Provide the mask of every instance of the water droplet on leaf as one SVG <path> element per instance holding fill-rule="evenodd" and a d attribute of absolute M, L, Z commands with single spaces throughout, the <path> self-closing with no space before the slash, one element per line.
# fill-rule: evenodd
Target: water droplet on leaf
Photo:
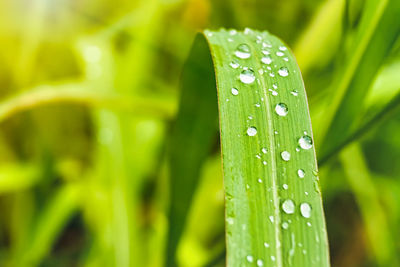
<path fill-rule="evenodd" d="M 278 70 L 278 74 L 282 77 L 285 77 L 289 75 L 289 72 L 287 68 L 286 67 L 282 67 Z"/>
<path fill-rule="evenodd" d="M 288 199 L 283 202 L 282 207 L 283 211 L 288 214 L 293 214 L 295 210 L 295 206 L 294 202 L 290 199 Z"/>
<path fill-rule="evenodd" d="M 242 71 L 239 77 L 240 81 L 246 84 L 250 84 L 254 82 L 255 80 L 255 78 L 254 71 L 247 69 Z"/>
<path fill-rule="evenodd" d="M 250 57 L 251 55 L 250 51 L 250 47 L 246 44 L 240 44 L 236 49 L 235 53 L 236 57 L 243 59 L 246 59 Z"/>
<path fill-rule="evenodd" d="M 311 148 L 312 148 L 312 143 L 313 145 L 312 138 L 310 136 L 306 135 L 302 136 L 298 141 L 298 142 L 301 148 L 307 150 Z"/>
<path fill-rule="evenodd" d="M 275 109 L 276 113 L 280 116 L 286 116 L 288 113 L 288 106 L 287 108 L 286 104 L 282 103 L 278 103 L 275 107 Z"/>
<path fill-rule="evenodd" d="M 247 130 L 248 137 L 249 136 L 255 136 L 257 133 L 257 129 L 254 127 L 249 127 Z"/>

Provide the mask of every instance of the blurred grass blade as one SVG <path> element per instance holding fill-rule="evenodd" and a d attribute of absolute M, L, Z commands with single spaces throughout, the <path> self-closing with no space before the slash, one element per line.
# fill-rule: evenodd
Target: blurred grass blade
<path fill-rule="evenodd" d="M 205 32 L 213 60 L 218 88 L 219 117 L 226 205 L 226 228 L 227 266 L 244 266 L 251 263 L 261 266 L 329 266 L 327 238 L 319 188 L 315 153 L 312 143 L 312 133 L 305 91 L 300 72 L 293 55 L 280 40 L 266 32 L 260 32 L 246 29 L 244 33 L 232 31 Z M 183 228 L 191 199 L 197 183 L 200 167 L 211 148 L 213 137 L 216 131 L 215 122 L 217 112 L 215 87 L 211 60 L 204 37 L 200 34 L 196 39 L 183 73 L 181 105 L 172 142 L 171 161 L 171 182 L 170 233 L 167 253 L 173 257 Z M 169 267 L 175 265 L 175 260 L 170 258 L 168 262 Z"/>
<path fill-rule="evenodd" d="M 40 179 L 40 171 L 38 167 L 34 165 L 10 164 L 5 164 L 0 167 L 0 194 L 15 192 L 28 188 L 36 184 Z"/>
<path fill-rule="evenodd" d="M 164 118 L 172 117 L 175 112 L 175 102 L 171 96 L 164 96 L 164 98 L 147 96 L 147 97 L 138 96 L 132 97 L 118 94 L 106 93 L 87 89 L 83 83 L 69 83 L 67 84 L 57 85 L 53 86 L 49 85 L 43 85 L 35 87 L 28 91 L 23 92 L 10 97 L 0 102 L 0 122 L 1 122 L 14 115 L 32 108 L 44 105 L 64 103 L 73 103 L 90 106 L 108 108 L 116 110 L 121 110 L 132 111 L 137 114 L 141 114 Z"/>
<path fill-rule="evenodd" d="M 346 53 L 348 59 L 335 84 L 333 84 L 332 97 L 328 100 L 331 104 L 324 117 L 324 123 L 318 133 L 319 144 L 324 144 L 319 147 L 319 154 L 323 156 L 330 153 L 335 147 L 345 139 L 351 130 L 354 130 L 354 122 L 362 109 L 362 104 L 368 92 L 371 83 L 384 60 L 391 50 L 400 33 L 400 1 L 396 0 L 368 0 L 366 4 L 357 32 L 349 49 Z"/>
<path fill-rule="evenodd" d="M 382 205 L 378 196 L 377 187 L 373 182 L 370 176 L 369 171 L 360 147 L 358 143 L 354 143 L 344 149 L 340 156 L 348 180 L 352 190 L 355 194 L 356 199 L 361 210 L 366 229 L 369 240 L 369 245 L 373 254 L 377 259 L 379 266 L 398 266 L 399 260 L 396 252 L 395 243 L 389 230 L 389 225 L 386 216 L 386 212 Z"/>

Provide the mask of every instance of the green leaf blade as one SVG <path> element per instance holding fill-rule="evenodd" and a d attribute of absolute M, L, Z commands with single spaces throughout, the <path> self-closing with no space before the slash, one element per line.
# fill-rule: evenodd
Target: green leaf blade
<path fill-rule="evenodd" d="M 205 38 L 197 36 L 182 77 L 182 94 L 175 131 L 172 142 L 171 159 L 171 198 L 168 257 L 174 256 L 192 196 L 195 189 L 201 164 L 211 150 L 213 133 L 217 130 L 213 127 L 217 109 L 211 104 L 215 99 L 215 81 L 217 84 L 220 131 L 225 193 L 225 205 L 227 260 L 227 266 L 329 266 L 329 257 L 325 224 L 318 182 L 316 161 L 314 147 L 300 148 L 299 139 L 304 136 L 312 137 L 312 132 L 305 91 L 300 71 L 292 54 L 280 40 L 266 32 L 248 30 L 241 32 L 221 30 L 216 32 L 206 31 Z M 235 53 L 240 44 L 247 44 L 250 56 Z M 216 82 L 213 77 L 210 55 L 208 48 L 210 49 L 215 71 Z M 249 70 L 255 75 L 239 78 Z M 174 266 L 174 259 L 168 258 L 168 266 Z M 298 171 L 304 171 L 304 177 L 299 177 Z M 271 57 L 272 61 L 266 60 L 265 56 Z"/>
<path fill-rule="evenodd" d="M 252 262 L 269 266 L 329 266 L 328 258 L 326 232 L 317 178 L 313 173 L 317 170 L 314 149 L 301 149 L 297 141 L 303 136 L 312 136 L 311 126 L 302 78 L 294 58 L 281 41 L 268 33 L 252 31 L 233 34 L 222 30 L 218 32 L 207 32 L 216 71 L 220 114 L 221 142 L 223 157 L 224 178 L 226 197 L 227 260 L 229 266 L 238 266 Z M 235 56 L 236 48 L 242 44 L 249 44 L 251 57 L 245 59 Z M 256 80 L 250 84 L 243 83 L 239 77 L 245 69 L 253 70 Z M 312 208 L 310 219 L 302 216 L 299 209 L 302 204 Z M 275 109 L 280 104 L 287 105 L 288 111 L 287 116 L 280 116 Z M 295 204 L 293 214 L 290 206 L 286 213 L 281 207 L 285 201 Z M 271 64 L 264 64 L 261 58 L 265 56 L 273 58 Z M 253 136 L 246 131 L 252 127 L 257 128 L 257 133 Z M 238 68 L 232 68 L 229 64 L 232 60 L 240 64 Z M 290 159 L 285 161 L 281 153 L 290 153 Z M 304 170 L 305 178 L 298 177 L 298 170 Z M 238 88 L 238 96 L 231 93 L 232 88 Z M 286 77 L 283 68 L 287 68 L 290 72 Z"/>

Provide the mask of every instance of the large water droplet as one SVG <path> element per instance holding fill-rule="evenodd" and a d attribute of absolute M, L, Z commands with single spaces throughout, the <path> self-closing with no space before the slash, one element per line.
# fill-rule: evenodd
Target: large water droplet
<path fill-rule="evenodd" d="M 231 91 L 232 94 L 236 96 L 237 94 L 238 96 L 239 92 L 237 88 L 232 88 Z"/>
<path fill-rule="evenodd" d="M 247 130 L 247 135 L 250 136 L 255 136 L 257 134 L 257 130 L 256 128 L 252 126 L 253 127 L 249 127 Z"/>
<path fill-rule="evenodd" d="M 304 178 L 305 176 L 305 171 L 301 169 L 298 169 L 297 173 L 299 178 Z"/>
<path fill-rule="evenodd" d="M 282 67 L 278 70 L 278 74 L 283 77 L 285 77 L 289 75 L 289 71 L 286 67 Z"/>
<path fill-rule="evenodd" d="M 302 216 L 306 218 L 310 218 L 311 216 L 311 209 L 312 211 L 310 204 L 306 203 L 302 203 L 300 206 L 300 211 Z"/>
<path fill-rule="evenodd" d="M 254 70 L 248 69 L 242 71 L 239 77 L 240 81 L 246 84 L 250 84 L 254 82 L 255 80 Z"/>
<path fill-rule="evenodd" d="M 240 44 L 237 48 L 235 52 L 236 57 L 243 59 L 246 59 L 250 57 L 251 55 L 250 51 L 250 47 L 246 44 Z"/>
<path fill-rule="evenodd" d="M 284 161 L 289 161 L 291 156 L 289 152 L 287 151 L 283 151 L 282 153 L 281 151 L 281 156 Z"/>
<path fill-rule="evenodd" d="M 312 143 L 312 138 L 310 136 L 306 135 L 305 135 L 301 137 L 298 141 L 299 144 L 302 149 L 306 149 L 307 150 L 311 148 L 312 148 L 313 142 Z"/>
<path fill-rule="evenodd" d="M 275 107 L 275 109 L 276 113 L 280 116 L 286 116 L 288 113 L 288 106 L 287 108 L 286 104 L 282 103 L 278 103 Z"/>
<path fill-rule="evenodd" d="M 295 206 L 294 202 L 290 199 L 288 199 L 283 202 L 282 207 L 283 211 L 288 214 L 293 214 L 295 210 Z"/>
<path fill-rule="evenodd" d="M 268 55 L 265 56 L 261 58 L 261 62 L 265 64 L 271 64 L 272 62 L 272 58 Z"/>

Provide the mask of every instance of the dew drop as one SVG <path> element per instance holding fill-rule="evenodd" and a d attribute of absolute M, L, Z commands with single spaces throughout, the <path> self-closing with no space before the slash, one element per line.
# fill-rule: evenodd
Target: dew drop
<path fill-rule="evenodd" d="M 263 163 L 262 161 L 263 165 L 267 165 L 267 161 L 263 161 Z"/>
<path fill-rule="evenodd" d="M 283 202 L 282 207 L 283 211 L 288 214 L 293 214 L 295 210 L 295 206 L 294 202 L 290 199 L 288 199 Z"/>
<path fill-rule="evenodd" d="M 263 50 L 261 52 L 265 55 L 270 55 L 270 51 L 265 49 L 261 49 Z"/>
<path fill-rule="evenodd" d="M 234 29 L 233 29 L 229 31 L 229 34 L 232 35 L 236 35 L 237 33 L 238 32 Z"/>
<path fill-rule="evenodd" d="M 253 127 L 249 127 L 247 130 L 247 135 L 250 136 L 255 136 L 257 134 L 257 130 L 256 128 L 252 126 Z"/>
<path fill-rule="evenodd" d="M 289 161 L 291 156 L 289 152 L 288 151 L 285 151 L 281 152 L 281 158 L 285 161 Z"/>
<path fill-rule="evenodd" d="M 261 75 L 265 72 L 264 71 L 263 69 L 259 69 L 258 73 Z"/>
<path fill-rule="evenodd" d="M 306 218 L 310 218 L 311 216 L 311 206 L 307 203 L 302 203 L 300 206 L 300 211 L 302 216 Z"/>
<path fill-rule="evenodd" d="M 275 77 L 275 75 L 272 71 L 269 75 L 271 77 Z"/>
<path fill-rule="evenodd" d="M 263 260 L 259 259 L 257 261 L 257 266 L 261 267 L 262 266 L 264 265 Z"/>
<path fill-rule="evenodd" d="M 288 113 L 288 106 L 287 108 L 286 104 L 282 103 L 278 103 L 275 107 L 275 109 L 276 113 L 280 116 L 286 116 Z"/>
<path fill-rule="evenodd" d="M 269 248 L 270 245 L 266 242 L 264 242 L 264 246 L 267 248 Z"/>
<path fill-rule="evenodd" d="M 236 69 L 240 66 L 238 62 L 232 61 L 229 65 L 234 69 Z"/>
<path fill-rule="evenodd" d="M 281 46 L 280 45 L 279 50 L 284 51 L 288 50 L 287 49 L 285 46 Z"/>
<path fill-rule="evenodd" d="M 273 96 L 277 96 L 278 94 L 278 92 L 274 90 L 270 89 L 269 90 Z"/>
<path fill-rule="evenodd" d="M 251 56 L 250 51 L 250 47 L 246 44 L 240 44 L 236 49 L 235 53 L 236 57 L 243 59 L 246 59 L 250 57 Z"/>
<path fill-rule="evenodd" d="M 269 64 L 268 65 L 272 63 L 272 58 L 268 55 L 265 56 L 261 58 L 261 62 L 265 64 Z"/>
<path fill-rule="evenodd" d="M 274 89 L 277 89 L 278 87 L 276 83 L 274 83 L 273 86 Z"/>
<path fill-rule="evenodd" d="M 233 225 L 234 223 L 234 219 L 230 217 L 226 218 L 226 220 L 229 225 Z"/>
<path fill-rule="evenodd" d="M 289 61 L 289 58 L 288 57 L 284 57 L 283 60 L 287 62 Z"/>
<path fill-rule="evenodd" d="M 306 135 L 302 136 L 298 141 L 298 142 L 301 148 L 307 150 L 311 148 L 312 148 L 313 142 L 312 143 L 312 138 L 310 136 Z"/>
<path fill-rule="evenodd" d="M 260 104 L 258 103 L 255 104 L 256 107 L 260 107 Z"/>
<path fill-rule="evenodd" d="M 288 189 L 288 185 L 287 184 L 283 184 L 283 187 L 286 191 Z"/>
<path fill-rule="evenodd" d="M 292 92 L 291 90 L 291 94 L 294 96 L 298 96 L 298 91 L 297 90 L 293 90 Z"/>
<path fill-rule="evenodd" d="M 265 155 L 268 151 L 267 148 L 262 148 L 262 151 Z"/>
<path fill-rule="evenodd" d="M 232 94 L 236 96 L 237 94 L 238 96 L 239 92 L 237 88 L 232 88 L 231 91 Z"/>
<path fill-rule="evenodd" d="M 271 258 L 272 261 L 275 261 L 276 260 L 275 256 L 272 255 Z"/>
<path fill-rule="evenodd" d="M 249 254 L 246 258 L 249 263 L 250 261 L 250 263 L 254 261 L 254 260 L 253 256 L 250 255 Z"/>
<path fill-rule="evenodd" d="M 313 225 L 309 222 L 307 222 L 307 226 L 311 227 Z"/>
<path fill-rule="evenodd" d="M 258 180 L 258 183 L 262 183 L 262 179 L 260 177 Z"/>
<path fill-rule="evenodd" d="M 272 224 L 274 221 L 274 216 L 270 215 L 272 216 L 269 216 L 269 220 L 271 221 Z"/>
<path fill-rule="evenodd" d="M 285 77 L 289 75 L 289 72 L 287 68 L 286 67 L 282 67 L 278 70 L 278 74 L 282 77 Z"/>
<path fill-rule="evenodd" d="M 289 228 L 289 224 L 287 222 L 283 222 L 282 225 L 283 230 L 284 229 L 288 229 Z"/>
<path fill-rule="evenodd" d="M 305 176 L 305 171 L 302 169 L 298 169 L 297 173 L 299 178 L 304 178 Z"/>
<path fill-rule="evenodd" d="M 255 80 L 255 78 L 254 71 L 247 69 L 242 71 L 239 77 L 240 81 L 246 84 L 250 84 L 254 82 Z"/>
<path fill-rule="evenodd" d="M 280 51 L 276 52 L 276 55 L 280 57 L 285 55 L 284 54 L 284 53 Z"/>

